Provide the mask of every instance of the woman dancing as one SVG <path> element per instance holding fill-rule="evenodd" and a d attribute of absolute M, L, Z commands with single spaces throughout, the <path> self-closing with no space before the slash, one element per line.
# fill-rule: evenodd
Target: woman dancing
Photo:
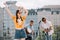
<path fill-rule="evenodd" d="M 14 23 L 15 27 L 15 40 L 18 40 L 16 39 L 21 40 L 25 40 L 26 36 L 26 33 L 24 29 L 24 23 L 28 14 L 28 12 L 25 8 L 21 8 L 26 12 L 24 12 L 25 14 L 26 15 L 22 16 L 22 12 L 21 9 L 16 10 L 16 16 L 12 15 L 12 14 L 8 7 L 6 6 L 9 6 L 5 3 L 4 2 L 5 8 L 5 9 L 9 15 L 12 19 Z"/>

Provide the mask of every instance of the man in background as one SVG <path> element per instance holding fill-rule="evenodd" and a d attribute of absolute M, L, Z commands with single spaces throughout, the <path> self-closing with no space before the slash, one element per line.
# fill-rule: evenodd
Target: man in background
<path fill-rule="evenodd" d="M 54 32 L 53 26 L 51 22 L 45 19 L 47 18 L 43 17 L 40 25 L 40 29 L 41 29 L 44 35 L 45 39 L 46 40 L 52 40 L 52 35 Z"/>
<path fill-rule="evenodd" d="M 26 28 L 27 37 L 26 40 L 32 40 L 32 35 L 34 34 L 33 25 L 34 21 L 32 20 L 31 19 L 30 24 L 27 25 Z"/>

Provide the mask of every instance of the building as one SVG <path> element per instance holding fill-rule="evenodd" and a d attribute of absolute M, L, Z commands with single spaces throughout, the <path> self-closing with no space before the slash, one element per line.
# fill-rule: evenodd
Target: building
<path fill-rule="evenodd" d="M 44 8 L 34 9 L 28 9 L 29 13 L 28 14 L 28 18 L 27 16 L 25 24 L 27 24 L 31 21 L 29 20 L 34 20 L 34 29 L 37 33 L 38 29 L 38 24 L 42 17 L 46 17 L 48 20 L 52 21 L 53 25 L 56 25 L 54 26 L 59 25 L 60 25 L 60 17 L 59 19 L 60 15 L 60 10 L 57 6 L 57 8 L 52 7 L 54 8 L 50 8 L 50 5 L 48 8 L 48 5 L 46 9 L 46 6 L 42 7 Z M 12 22 L 11 18 L 7 13 L 5 9 L 6 8 L 2 8 L 4 9 L 4 18 L 3 22 L 4 20 L 3 27 L 3 31 L 4 29 L 3 33 L 6 34 L 3 36 L 8 37 L 12 37 L 13 40 L 15 32 L 15 27 L 13 21 Z M 12 1 L 14 2 L 10 1 L 5 2 L 8 4 L 8 8 L 9 8 L 13 15 L 15 15 L 16 11 L 18 8 L 15 4 L 16 4 L 16 1 Z M 53 4 L 52 6 L 54 6 Z"/>
<path fill-rule="evenodd" d="M 13 22 L 11 18 L 6 11 L 4 7 L 4 29 L 5 37 L 9 38 L 8 37 L 14 38 L 15 31 L 15 27 Z M 9 10 L 13 13 L 11 14 L 15 15 L 15 11 L 17 10 L 17 6 L 15 5 L 16 3 L 16 1 L 9 1 L 5 2 L 7 3 Z"/>
<path fill-rule="evenodd" d="M 37 31 L 38 26 L 37 28 L 38 24 L 37 19 L 38 21 L 37 15 L 37 11 L 36 13 L 35 9 L 29 9 L 31 10 L 27 10 L 29 11 L 28 16 L 26 19 L 26 22 L 25 22 L 27 25 L 30 21 L 31 20 L 35 21 L 34 22 L 34 30 Z"/>
<path fill-rule="evenodd" d="M 3 8 L 0 7 L 0 40 L 2 39 L 3 35 Z"/>
<path fill-rule="evenodd" d="M 37 11 L 38 15 L 38 20 L 41 20 L 43 16 L 44 17 L 45 17 L 52 22 L 54 26 L 60 26 L 60 5 L 47 5 L 41 8 L 42 9 L 37 9 L 38 13 Z"/>

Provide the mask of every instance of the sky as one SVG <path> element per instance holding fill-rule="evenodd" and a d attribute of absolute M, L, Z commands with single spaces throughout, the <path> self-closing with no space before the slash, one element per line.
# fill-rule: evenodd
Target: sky
<path fill-rule="evenodd" d="M 33 9 L 44 7 L 42 6 L 47 5 L 60 5 L 60 0 L 0 0 L 0 7 L 4 8 L 2 7 L 4 7 L 3 3 L 7 1 L 17 1 L 16 5 L 18 6 L 20 6 L 20 5 L 27 8 L 28 9 L 34 8 Z M 17 4 L 18 4 L 19 5 L 17 5 Z"/>

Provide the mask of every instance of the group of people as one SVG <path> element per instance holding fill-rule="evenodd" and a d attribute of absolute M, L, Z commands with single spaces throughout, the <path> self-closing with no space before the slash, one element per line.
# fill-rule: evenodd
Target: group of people
<path fill-rule="evenodd" d="M 30 24 L 25 27 L 24 24 L 25 21 L 28 14 L 28 10 L 22 7 L 23 11 L 24 9 L 24 14 L 26 15 L 22 16 L 22 10 L 21 9 L 17 9 L 16 11 L 16 15 L 13 15 L 9 9 L 6 3 L 4 3 L 5 7 L 5 9 L 9 15 L 12 19 L 14 23 L 15 27 L 15 35 L 14 40 L 32 40 L 32 36 L 34 33 L 33 27 L 34 29 L 33 25 L 34 21 L 32 20 L 31 19 Z M 43 17 L 41 23 L 40 24 L 40 28 L 45 35 L 45 40 L 52 40 L 52 34 L 54 33 L 53 26 L 51 22 L 45 19 L 47 18 Z"/>

